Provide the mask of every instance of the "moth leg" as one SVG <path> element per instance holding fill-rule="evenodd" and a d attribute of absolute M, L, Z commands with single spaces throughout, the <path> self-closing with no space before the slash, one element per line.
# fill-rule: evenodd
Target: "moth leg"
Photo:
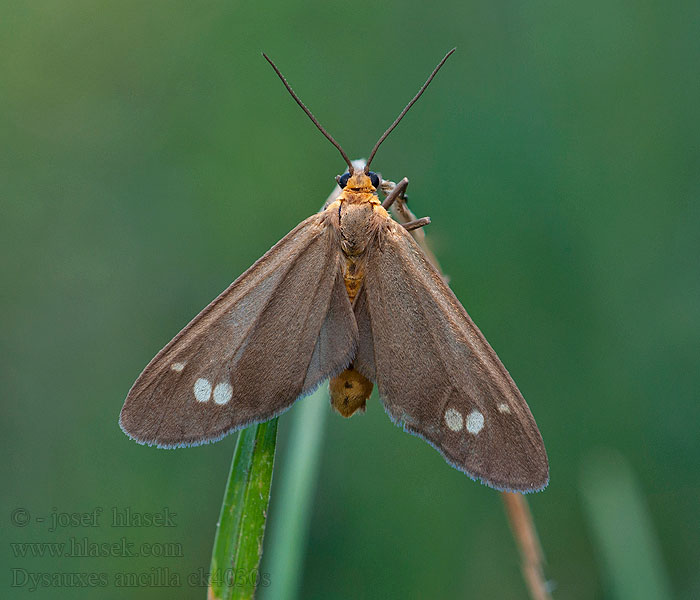
<path fill-rule="evenodd" d="M 396 199 L 403 196 L 408 185 L 408 179 L 404 177 L 399 183 L 397 183 L 383 201 L 382 205 L 386 210 L 396 201 Z"/>
<path fill-rule="evenodd" d="M 382 182 L 382 188 L 388 195 L 384 202 L 383 206 L 390 206 L 390 210 L 394 219 L 404 226 L 411 225 L 406 229 L 410 231 L 415 230 L 429 223 L 431 221 L 425 222 L 419 220 L 413 212 L 407 207 L 408 197 L 405 192 L 408 182 L 405 178 L 398 185 L 388 181 Z M 417 232 L 417 234 L 412 234 L 416 241 L 422 240 L 423 232 Z M 390 201 L 390 196 L 393 196 L 398 189 L 402 190 Z M 401 188 L 400 187 L 405 180 L 406 185 Z"/>
<path fill-rule="evenodd" d="M 438 265 L 437 259 L 427 244 L 425 238 L 425 234 L 421 227 L 430 223 L 429 216 L 422 219 L 417 219 L 416 215 L 409 209 L 406 203 L 407 199 L 405 193 L 396 196 L 393 201 L 391 208 L 392 215 L 396 221 L 404 226 L 419 245 L 423 251 L 434 265 Z M 389 189 L 391 196 L 400 184 L 396 184 L 392 189 L 393 182 L 384 181 L 381 189 Z M 442 275 L 445 282 L 449 282 L 449 277 Z M 406 179 L 403 180 L 408 183 Z M 404 192 L 406 188 L 404 185 Z"/>
<path fill-rule="evenodd" d="M 431 223 L 430 217 L 425 217 L 413 220 L 402 224 L 407 231 L 411 231 L 425 226 Z"/>

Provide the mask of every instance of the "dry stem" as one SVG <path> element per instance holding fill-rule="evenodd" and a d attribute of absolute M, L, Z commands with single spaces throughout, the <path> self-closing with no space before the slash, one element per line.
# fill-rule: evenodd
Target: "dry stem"
<path fill-rule="evenodd" d="M 544 558 L 530 510 L 524 495 L 517 493 L 501 492 L 513 534 L 519 549 L 522 561 L 521 569 L 532 600 L 551 600 L 543 569 Z M 391 208 L 394 217 L 401 223 L 407 223 L 418 218 L 407 208 L 405 196 L 401 195 L 396 200 Z M 427 245 L 423 229 L 417 229 L 410 232 L 424 252 L 447 282 L 447 278 L 442 271 L 435 256 Z M 392 181 L 382 181 L 382 191 L 389 193 L 395 185 Z"/>

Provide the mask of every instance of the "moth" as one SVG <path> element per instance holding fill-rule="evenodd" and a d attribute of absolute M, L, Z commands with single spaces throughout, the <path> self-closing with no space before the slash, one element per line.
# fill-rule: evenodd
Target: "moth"
<path fill-rule="evenodd" d="M 413 99 L 375 145 L 364 167 L 355 167 L 341 147 L 304 105 L 272 61 L 264 55 L 297 103 L 342 155 L 349 170 L 336 178 L 341 192 L 320 211 L 299 224 L 193 319 L 146 367 L 129 392 L 119 418 L 123 431 L 137 442 L 166 448 L 195 445 L 218 440 L 232 431 L 275 417 L 330 378 L 331 404 L 345 417 L 364 410 L 375 383 L 388 416 L 403 429 L 428 441 L 452 466 L 496 489 L 526 492 L 542 490 L 548 483 L 548 461 L 542 438 L 528 406 L 503 364 L 409 231 L 430 222 L 426 217 L 404 225 L 393 219 L 387 209 L 405 190 L 409 180 L 403 179 L 381 202 L 377 193 L 383 180 L 369 168 L 378 148 L 426 88 L 454 50 L 445 56 Z"/>

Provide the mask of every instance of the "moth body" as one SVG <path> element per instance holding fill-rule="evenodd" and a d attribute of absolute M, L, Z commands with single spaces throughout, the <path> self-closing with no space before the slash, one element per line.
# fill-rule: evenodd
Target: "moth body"
<path fill-rule="evenodd" d="M 343 277 L 349 300 L 353 305 L 362 285 L 365 273 L 365 250 L 375 231 L 377 222 L 390 217 L 382 206 L 370 177 L 359 168 L 348 179 L 337 200 L 325 209 L 333 212 L 337 211 L 340 236 L 340 249 L 344 256 Z M 358 412 L 366 412 L 366 402 L 373 391 L 373 383 L 351 366 L 329 382 L 330 400 L 332 406 L 338 413 L 347 418 Z"/>
<path fill-rule="evenodd" d="M 367 245 L 377 229 L 376 225 L 378 221 L 389 218 L 387 211 L 383 208 L 369 176 L 361 171 L 352 175 L 336 200 L 326 210 L 339 213 L 337 226 L 340 234 L 340 249 L 344 255 L 345 261 L 343 274 L 346 288 L 352 304 L 362 284 L 364 276 L 364 256 Z"/>

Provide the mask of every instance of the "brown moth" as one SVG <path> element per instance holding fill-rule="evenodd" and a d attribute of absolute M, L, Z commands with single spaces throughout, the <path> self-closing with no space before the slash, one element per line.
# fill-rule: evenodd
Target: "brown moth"
<path fill-rule="evenodd" d="M 402 180 L 381 203 L 377 193 L 382 179 L 368 168 L 378 148 L 421 94 L 453 51 L 446 55 L 414 98 L 376 144 L 363 168 L 355 168 L 338 143 L 327 133 L 293 91 L 275 65 L 266 57 L 298 104 L 341 153 L 349 170 L 337 179 L 341 192 L 324 209 L 298 225 L 214 300 L 156 355 L 133 385 L 121 410 L 120 424 L 125 433 L 140 443 L 169 448 L 215 441 L 233 431 L 277 416 L 330 377 L 331 403 L 344 417 L 363 410 L 375 382 L 387 413 L 395 423 L 433 445 L 454 467 L 496 489 L 526 492 L 542 490 L 548 483 L 548 460 L 539 430 L 523 397 L 500 360 L 434 266 L 408 232 L 429 222 L 427 218 L 401 225 L 386 210 L 405 191 L 408 179 Z"/>

